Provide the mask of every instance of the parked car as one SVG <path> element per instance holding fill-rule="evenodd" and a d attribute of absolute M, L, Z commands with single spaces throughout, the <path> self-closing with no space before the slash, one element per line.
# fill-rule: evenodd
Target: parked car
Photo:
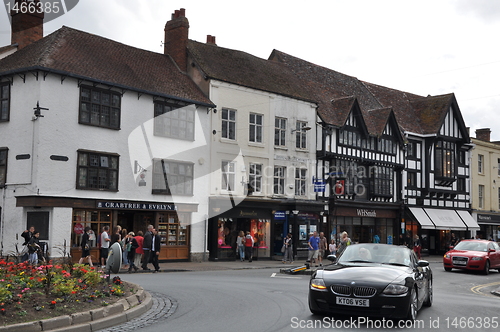
<path fill-rule="evenodd" d="M 453 268 L 458 269 L 463 269 L 477 271 L 481 271 L 485 274 L 489 274 L 489 269 L 497 269 L 500 273 L 500 247 L 495 241 L 481 240 L 462 240 L 454 247 L 443 256 L 443 263 L 445 271 L 451 271 Z"/>
<path fill-rule="evenodd" d="M 365 243 L 349 245 L 338 258 L 332 255 L 327 257 L 334 263 L 315 271 L 310 278 L 308 303 L 310 310 L 313 314 L 338 314 L 380 317 L 415 320 L 419 311 L 423 305 L 431 306 L 433 301 L 432 272 L 428 262 L 423 260 L 418 260 L 414 252 L 405 246 L 397 246 L 384 244 Z"/>

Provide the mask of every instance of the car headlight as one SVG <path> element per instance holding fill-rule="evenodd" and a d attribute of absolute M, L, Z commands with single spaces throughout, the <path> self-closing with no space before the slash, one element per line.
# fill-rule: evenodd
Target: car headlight
<path fill-rule="evenodd" d="M 402 295 L 407 293 L 408 291 L 408 287 L 403 285 L 394 284 L 390 284 L 384 289 L 383 294 L 390 295 Z"/>
<path fill-rule="evenodd" d="M 310 285 L 311 289 L 323 291 L 326 291 L 327 288 L 323 279 L 316 278 L 311 280 Z"/>
<path fill-rule="evenodd" d="M 485 258 L 483 257 L 479 256 L 481 257 L 472 257 L 471 260 L 475 261 L 482 260 Z"/>
<path fill-rule="evenodd" d="M 447 253 L 444 255 L 444 258 L 448 258 L 447 259 L 451 258 L 451 255 Z"/>

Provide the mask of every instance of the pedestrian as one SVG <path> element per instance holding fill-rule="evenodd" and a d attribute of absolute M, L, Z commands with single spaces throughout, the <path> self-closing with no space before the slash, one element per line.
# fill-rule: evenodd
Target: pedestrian
<path fill-rule="evenodd" d="M 38 254 L 36 253 L 40 252 L 41 254 L 41 249 L 38 238 L 39 238 L 39 233 L 38 231 L 34 231 L 28 243 L 28 250 L 29 256 L 28 260 L 30 264 L 34 265 L 38 263 Z"/>
<path fill-rule="evenodd" d="M 113 228 L 113 234 L 111 234 L 110 239 L 110 245 L 111 247 L 114 243 L 122 241 L 121 240 L 121 230 L 122 230 L 121 226 L 117 225 Z"/>
<path fill-rule="evenodd" d="M 137 267 L 141 266 L 141 262 L 143 257 L 144 252 L 143 249 L 143 244 L 144 240 L 143 233 L 142 231 L 138 231 L 136 236 L 134 237 L 137 242 L 138 246 L 135 252 L 134 265 Z"/>
<path fill-rule="evenodd" d="M 284 243 L 285 250 L 284 248 L 284 254 L 283 263 L 285 263 L 288 261 L 291 263 L 289 264 L 293 263 L 293 249 L 292 234 L 290 233 L 289 232 L 285 238 Z"/>
<path fill-rule="evenodd" d="M 351 244 L 351 240 L 348 236 L 348 233 L 345 231 L 341 233 L 341 236 L 339 245 L 337 249 L 337 252 L 340 256 L 345 249 L 345 248 Z"/>
<path fill-rule="evenodd" d="M 89 266 L 93 267 L 92 258 L 90 252 L 90 240 L 89 242 L 90 237 L 91 227 L 87 226 L 86 226 L 84 230 L 84 233 L 82 237 L 81 244 L 82 252 L 81 257 L 79 261 L 79 264 L 83 264 L 84 260 L 88 261 Z"/>
<path fill-rule="evenodd" d="M 416 233 L 414 236 L 413 247 L 413 249 L 416 254 L 419 260 L 420 258 L 421 260 L 421 243 L 418 235 Z"/>
<path fill-rule="evenodd" d="M 328 243 L 327 239 L 324 235 L 324 232 L 320 232 L 319 238 L 320 238 L 319 246 L 319 250 L 318 255 L 319 265 L 322 266 L 322 260 L 324 257 L 328 249 Z"/>
<path fill-rule="evenodd" d="M 124 269 L 128 269 L 129 265 L 128 254 L 127 246 L 128 246 L 130 242 L 130 238 L 129 234 L 125 228 L 124 227 L 121 231 L 121 241 L 120 241 L 122 248 L 122 261 L 123 267 Z"/>
<path fill-rule="evenodd" d="M 451 247 L 455 247 L 458 243 L 459 242 L 457 236 L 456 238 L 455 233 L 451 233 L 450 246 L 450 249 L 452 249 Z"/>
<path fill-rule="evenodd" d="M 157 231 L 153 228 L 152 231 L 152 237 L 151 254 L 150 252 L 151 257 L 151 261 L 154 267 L 154 273 L 158 272 L 160 271 L 159 262 L 159 258 L 161 246 L 161 240 L 160 236 Z"/>
<path fill-rule="evenodd" d="M 248 258 L 248 262 L 252 262 L 253 255 L 252 251 L 253 251 L 254 240 L 249 231 L 246 232 L 245 241 L 245 258 Z"/>
<path fill-rule="evenodd" d="M 137 272 L 138 268 L 135 264 L 135 257 L 136 251 L 138 247 L 138 243 L 135 237 L 135 233 L 131 231 L 127 235 L 129 239 L 126 248 L 127 257 L 130 265 L 128 269 L 129 274 L 133 269 Z"/>
<path fill-rule="evenodd" d="M 109 251 L 110 243 L 111 240 L 108 231 L 109 233 L 109 226 L 105 225 L 107 226 L 104 226 L 102 232 L 100 236 L 101 242 L 100 240 L 101 245 L 100 252 L 101 267 L 104 268 L 105 266 Z"/>
<path fill-rule="evenodd" d="M 332 238 L 330 243 L 329 246 L 329 251 L 330 255 L 336 255 L 337 251 L 337 247 L 335 241 L 336 240 Z"/>
<path fill-rule="evenodd" d="M 308 262 L 310 262 L 313 267 L 315 263 L 317 267 L 318 262 L 319 246 L 320 239 L 316 231 L 312 232 L 314 233 L 310 233 L 310 237 L 308 241 Z"/>
<path fill-rule="evenodd" d="M 149 225 L 146 232 L 144 236 L 143 245 L 143 252 L 142 269 L 146 271 L 149 271 L 148 264 L 150 261 L 152 243 L 153 239 L 153 235 L 152 230 L 153 232 L 154 227 L 153 225 Z"/>
<path fill-rule="evenodd" d="M 29 242 L 30 239 L 32 238 L 35 231 L 35 227 L 34 226 L 30 226 L 29 229 L 26 230 L 21 233 L 21 237 L 25 238 L 24 239 L 23 245 L 24 247 L 21 253 L 21 261 L 23 262 L 28 260 L 29 259 L 29 255 L 28 251 L 29 251 L 27 246 Z"/>
<path fill-rule="evenodd" d="M 245 239 L 245 235 L 243 231 L 240 231 L 236 240 L 236 243 L 239 256 L 241 262 L 244 261 L 245 257 L 244 249 L 245 247 L 244 243 Z"/>

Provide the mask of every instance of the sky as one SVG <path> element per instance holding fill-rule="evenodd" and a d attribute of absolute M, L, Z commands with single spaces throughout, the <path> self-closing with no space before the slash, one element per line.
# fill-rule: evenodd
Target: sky
<path fill-rule="evenodd" d="M 289 1 L 275 0 L 232 1 L 220 0 L 66 0 L 67 8 L 71 8 L 70 2 L 77 5 L 64 14 L 45 23 L 44 35 L 52 33 L 63 25 L 118 41 L 125 44 L 159 53 L 163 53 L 164 26 L 176 9 L 185 8 L 190 25 L 189 38 L 201 42 L 206 42 L 206 35 L 214 35 L 218 46 L 243 51 L 264 59 L 275 49 L 368 82 L 424 96 L 454 93 L 466 124 L 470 129 L 471 136 L 475 138 L 475 129 L 491 128 L 491 141 L 500 141 L 500 37 L 500 0 L 331 0 Z M 0 8 L 0 46 L 10 45 L 10 26 L 8 14 Z"/>

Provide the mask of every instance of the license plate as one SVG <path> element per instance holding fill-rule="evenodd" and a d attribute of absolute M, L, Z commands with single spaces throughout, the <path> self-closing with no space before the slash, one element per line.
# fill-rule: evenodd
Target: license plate
<path fill-rule="evenodd" d="M 467 265 L 467 261 L 453 261 L 453 264 L 456 265 Z"/>
<path fill-rule="evenodd" d="M 369 307 L 369 299 L 361 299 L 342 297 L 337 297 L 336 299 L 336 303 L 339 305 L 355 306 L 364 307 Z"/>

